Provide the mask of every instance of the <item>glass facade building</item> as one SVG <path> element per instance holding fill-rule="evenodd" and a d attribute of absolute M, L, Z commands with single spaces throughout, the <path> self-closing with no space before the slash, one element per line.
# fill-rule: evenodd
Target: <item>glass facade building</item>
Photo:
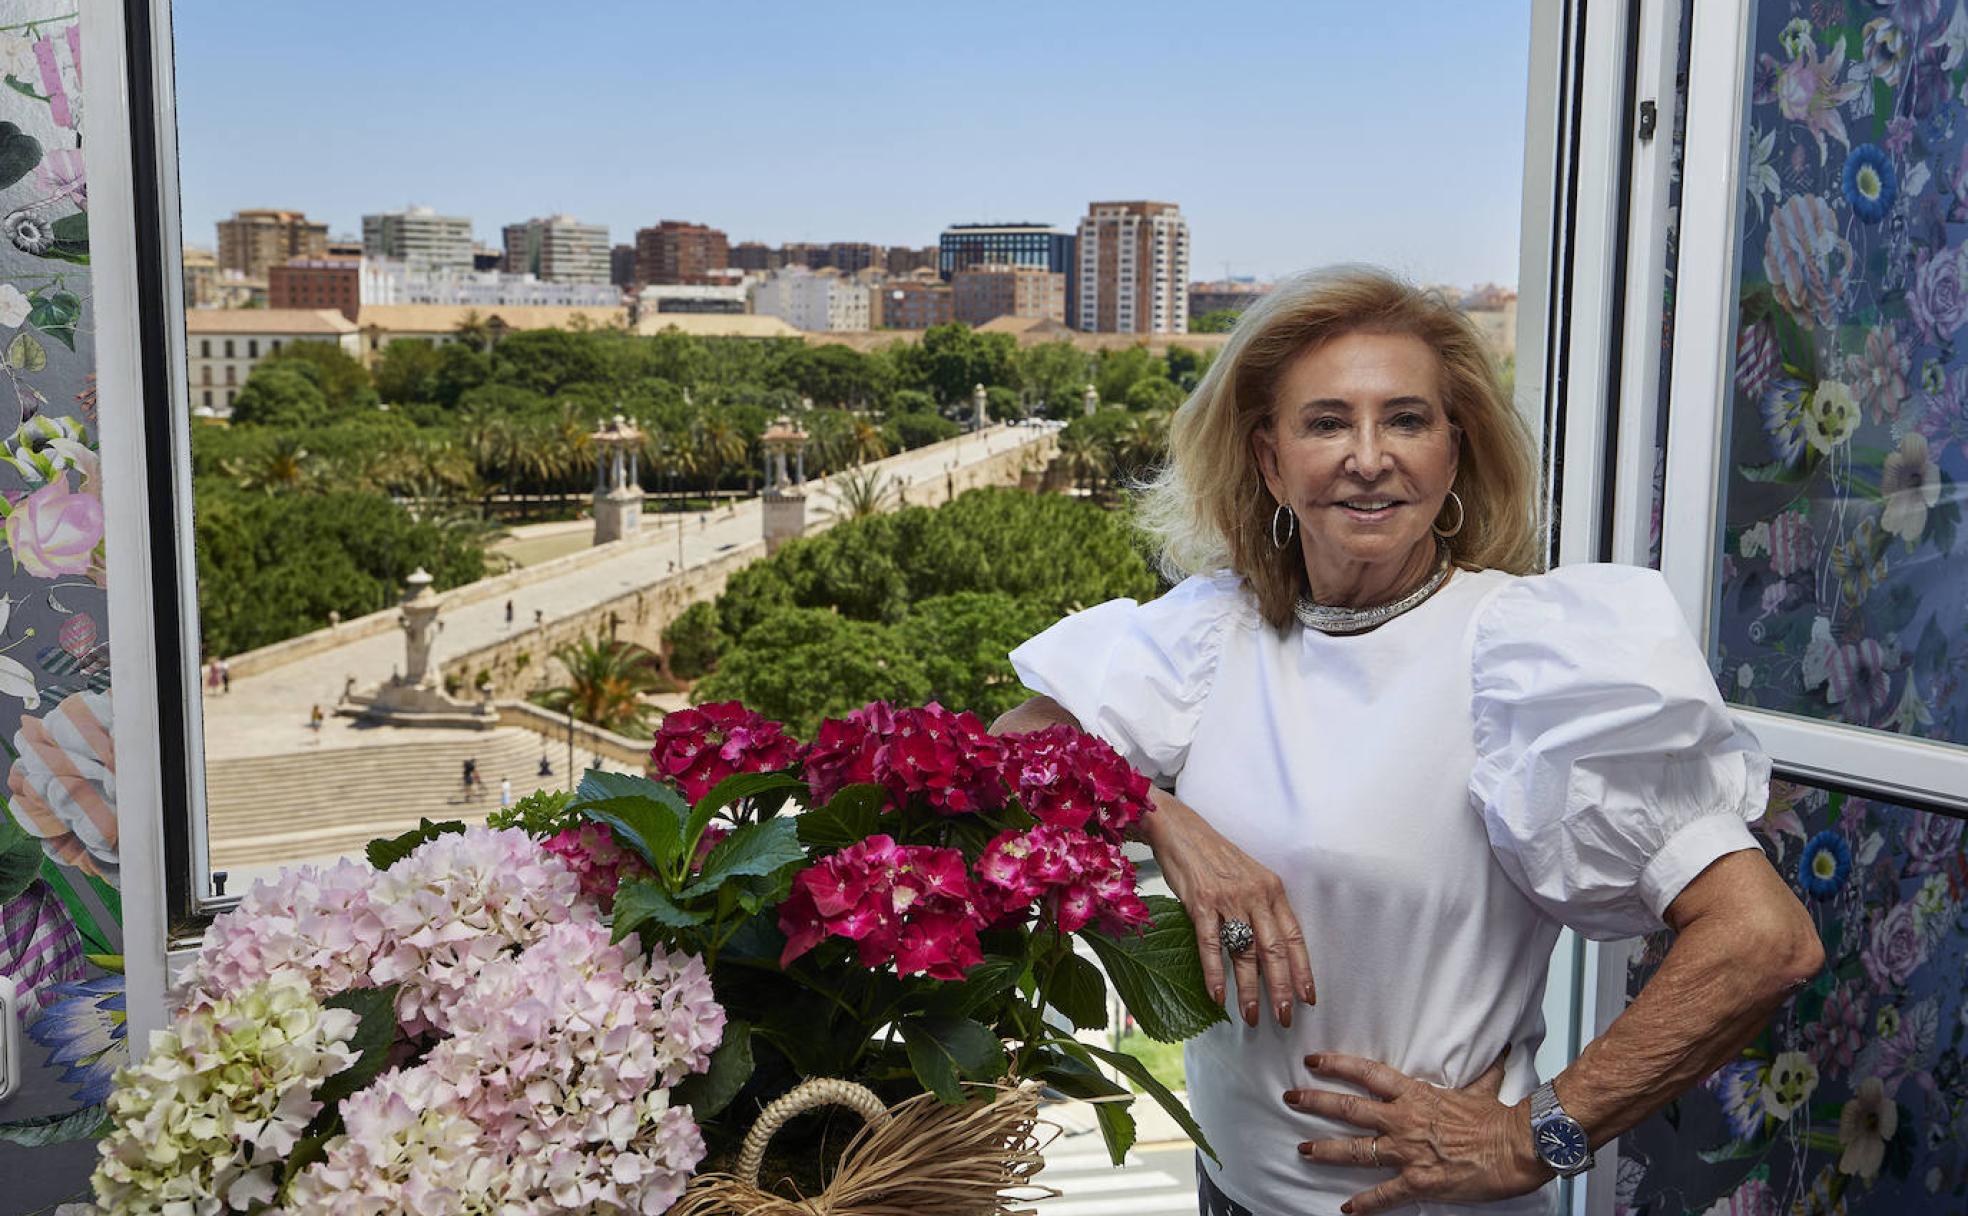
<path fill-rule="evenodd" d="M 959 271 L 983 264 L 1032 266 L 1064 274 L 1068 293 L 1066 317 L 1077 316 L 1077 235 L 1040 223 L 987 223 L 950 225 L 940 236 L 938 274 L 947 283 Z"/>

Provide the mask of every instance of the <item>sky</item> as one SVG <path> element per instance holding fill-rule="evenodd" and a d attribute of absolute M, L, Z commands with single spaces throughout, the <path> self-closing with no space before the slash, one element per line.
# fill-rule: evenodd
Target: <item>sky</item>
<path fill-rule="evenodd" d="M 1337 261 L 1375 261 L 1428 283 L 1516 282 L 1530 0 L 1405 0 L 1391 4 L 1248 0 L 1218 7 L 1151 0 L 960 5 L 942 0 L 755 0 L 544 3 L 509 0 L 340 0 L 329 7 L 290 0 L 181 0 L 173 7 L 185 243 L 213 247 L 216 221 L 243 207 L 287 207 L 327 221 L 333 234 L 359 233 L 361 214 L 419 204 L 471 218 L 478 240 L 496 246 L 502 224 L 562 211 L 607 226 L 618 244 L 663 218 L 708 223 L 738 240 L 932 245 L 947 224 L 1030 219 L 1071 229 L 1091 200 L 1152 199 L 1179 203 L 1191 228 L 1193 279 L 1276 275 Z"/>

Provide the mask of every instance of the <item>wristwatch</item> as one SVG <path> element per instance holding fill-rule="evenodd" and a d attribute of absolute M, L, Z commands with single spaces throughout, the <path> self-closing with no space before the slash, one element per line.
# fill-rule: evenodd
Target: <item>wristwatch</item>
<path fill-rule="evenodd" d="M 1553 1082 L 1547 1081 L 1532 1093 L 1530 1118 L 1534 1152 L 1561 1177 L 1569 1178 L 1589 1170 L 1595 1162 L 1586 1131 L 1579 1122 L 1564 1111 L 1557 1098 Z"/>

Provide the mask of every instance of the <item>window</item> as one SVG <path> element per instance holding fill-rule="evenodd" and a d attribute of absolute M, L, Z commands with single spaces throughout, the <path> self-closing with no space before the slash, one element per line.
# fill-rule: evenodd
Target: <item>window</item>
<path fill-rule="evenodd" d="M 254 339 L 248 341 L 248 357 L 257 359 L 259 353 L 259 347 L 258 340 Z"/>
<path fill-rule="evenodd" d="M 211 343 L 209 339 L 202 339 L 200 342 L 200 355 L 204 358 L 211 358 Z"/>
<path fill-rule="evenodd" d="M 236 365 L 228 364 L 225 369 L 225 384 L 232 385 L 236 384 L 236 375 L 237 369 Z"/>
<path fill-rule="evenodd" d="M 208 364 L 201 367 L 201 383 L 204 385 L 209 385 L 213 383 L 213 368 Z"/>
<path fill-rule="evenodd" d="M 234 341 L 231 339 L 224 340 L 224 356 L 229 359 L 235 357 Z"/>

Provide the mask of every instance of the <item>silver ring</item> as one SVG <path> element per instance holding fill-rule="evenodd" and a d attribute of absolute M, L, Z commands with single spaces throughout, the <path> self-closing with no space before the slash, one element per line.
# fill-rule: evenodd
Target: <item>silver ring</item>
<path fill-rule="evenodd" d="M 1222 921 L 1219 931 L 1219 941 L 1223 948 L 1232 955 L 1239 955 L 1249 950 L 1255 943 L 1255 935 L 1252 926 L 1246 921 L 1235 918 L 1227 918 Z"/>

